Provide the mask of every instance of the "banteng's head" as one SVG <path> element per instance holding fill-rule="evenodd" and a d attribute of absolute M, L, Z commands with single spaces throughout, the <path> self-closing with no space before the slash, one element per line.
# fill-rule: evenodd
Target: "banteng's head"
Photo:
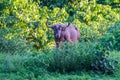
<path fill-rule="evenodd" d="M 62 31 L 66 31 L 64 30 L 71 24 L 69 23 L 66 27 L 64 24 L 64 26 L 61 24 L 56 24 L 52 26 L 49 26 L 47 22 L 46 23 L 46 24 L 48 28 L 52 28 L 54 31 L 54 37 L 57 39 L 59 39 L 61 36 Z"/>
<path fill-rule="evenodd" d="M 56 39 L 59 39 L 61 37 L 62 27 L 60 24 L 55 24 L 57 25 L 49 26 L 48 27 L 53 29 L 54 31 L 54 35 Z"/>

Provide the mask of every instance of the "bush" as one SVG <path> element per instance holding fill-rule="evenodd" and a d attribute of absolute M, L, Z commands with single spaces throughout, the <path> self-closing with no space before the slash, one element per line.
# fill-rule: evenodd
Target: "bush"
<path fill-rule="evenodd" d="M 111 50 L 117 49 L 115 50 L 120 50 L 120 42 L 119 44 L 120 40 L 120 21 L 118 21 L 116 22 L 108 28 L 106 34 L 102 37 L 101 42 L 102 45 L 107 48 Z"/>
<path fill-rule="evenodd" d="M 48 65 L 47 64 L 47 59 L 46 55 L 41 53 L 42 54 L 40 54 L 36 56 L 28 55 L 29 54 L 22 55 L 16 54 L 18 55 L 14 54 L 16 55 L 2 54 L 1 54 L 4 58 L 3 60 L 1 56 L 0 58 L 2 61 L 0 63 L 1 64 L 0 67 L 0 73 L 13 73 L 24 74 L 21 76 L 25 76 L 28 78 L 31 77 L 27 74 L 27 76 L 26 73 L 31 73 L 29 74 L 31 75 L 32 73 L 34 77 L 38 77 L 38 76 L 46 73 L 47 71 L 46 69 Z"/>
<path fill-rule="evenodd" d="M 110 52 L 100 45 L 97 45 L 96 48 L 95 60 L 94 61 L 91 65 L 92 69 L 96 72 L 100 72 L 109 74 L 113 74 L 114 72 L 117 68 L 115 68 L 116 65 L 114 60 L 111 60 L 110 55 L 109 57 Z"/>
<path fill-rule="evenodd" d="M 115 62 L 115 69 L 114 73 L 116 76 L 120 76 L 119 72 L 120 74 L 120 52 L 116 51 L 112 51 L 110 54 L 110 60 Z"/>
<path fill-rule="evenodd" d="M 39 54 L 35 56 L 29 56 L 29 58 L 26 58 L 24 61 L 24 68 L 29 71 L 33 72 L 35 77 L 38 77 L 39 75 L 43 75 L 41 74 L 48 72 L 46 70 L 48 66 L 48 65 L 47 61 L 48 63 L 47 59 L 48 61 L 47 56 L 46 54 L 41 54 L 43 53 Z"/>
<path fill-rule="evenodd" d="M 57 72 L 55 71 L 62 73 L 68 73 L 72 71 L 81 71 L 85 70 L 87 71 L 92 70 L 96 72 L 100 72 L 107 73 L 111 74 L 112 73 L 119 68 L 119 64 L 116 64 L 116 60 L 110 57 L 108 52 L 96 42 L 95 43 L 89 42 L 83 42 L 81 43 L 75 44 L 71 44 L 65 43 L 60 46 L 63 46 L 59 49 L 54 48 L 54 49 L 49 50 L 45 52 L 39 52 L 41 53 L 36 55 L 34 52 L 33 55 L 27 55 L 29 54 L 21 55 L 14 55 L 2 54 L 6 56 L 1 56 L 0 59 L 1 60 L 0 63 L 0 72 L 5 73 L 20 73 L 26 74 L 24 73 L 27 72 L 33 74 L 35 78 L 36 77 L 39 77 L 37 76 L 45 74 L 47 71 Z M 30 75 L 26 75 L 24 76 L 28 76 Z M 118 59 L 117 63 L 119 61 Z M 26 71 L 25 72 L 21 72 L 24 71 Z M 117 65 L 118 67 L 116 67 Z M 4 57 L 6 58 L 3 58 Z"/>
<path fill-rule="evenodd" d="M 50 51 L 50 56 L 49 60 L 50 58 L 48 70 L 51 71 L 65 72 L 69 72 L 73 71 L 87 69 L 85 70 L 90 69 L 90 65 L 94 60 L 95 58 L 93 57 L 94 53 L 94 45 L 92 43 L 88 43 L 82 42 L 84 43 L 74 44 L 70 44 L 64 43 L 66 44 L 62 45 L 61 49 L 54 49 Z"/>
<path fill-rule="evenodd" d="M 6 54 L 8 55 L 4 54 L 4 58 L 2 62 L 1 63 L 0 68 L 0 72 L 4 72 L 5 74 L 5 72 L 9 73 L 12 72 L 16 72 L 23 69 L 23 63 L 25 56 L 15 55 L 14 55 Z M 3 54 L 2 53 L 2 55 L 3 55 Z"/>
<path fill-rule="evenodd" d="M 26 40 L 25 39 L 21 37 L 16 35 L 17 36 L 11 35 L 13 33 L 9 33 L 10 31 L 11 30 L 7 28 L 5 29 L 0 29 L 0 51 L 4 53 L 8 53 L 12 54 L 19 53 L 30 53 L 30 47 L 31 49 L 30 45 L 28 45 L 26 44 Z"/>
<path fill-rule="evenodd" d="M 113 61 L 110 59 L 109 52 L 97 42 L 94 43 L 90 42 L 81 42 L 83 43 L 75 44 L 66 44 L 62 45 L 61 49 L 54 49 L 50 51 L 49 65 L 48 68 L 49 71 L 56 71 L 64 73 L 67 72 L 75 71 L 80 70 L 80 71 L 83 70 L 92 70 L 96 72 L 99 72 L 111 74 L 117 69 L 115 66 L 116 65 L 114 59 Z"/>
<path fill-rule="evenodd" d="M 119 5 L 120 1 L 118 0 L 97 0 L 97 3 L 101 4 L 110 5 L 114 8 L 119 8 Z"/>
<path fill-rule="evenodd" d="M 69 3 L 67 2 L 74 2 L 71 0 L 61 0 L 63 1 L 59 0 L 48 0 L 50 1 L 46 0 L 48 1 L 44 0 L 41 0 L 40 5 L 41 6 L 46 6 L 50 8 L 51 9 L 55 8 L 56 7 L 62 8 L 67 4 Z"/>

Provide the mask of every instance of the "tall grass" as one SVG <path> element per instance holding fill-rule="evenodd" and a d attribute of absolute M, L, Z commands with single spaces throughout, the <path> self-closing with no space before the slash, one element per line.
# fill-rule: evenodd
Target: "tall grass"
<path fill-rule="evenodd" d="M 82 42 L 84 43 L 72 44 L 63 44 L 61 49 L 53 49 L 49 50 L 47 54 L 42 52 L 41 54 L 41 52 L 38 54 L 37 55 L 27 54 L 22 55 L 16 54 L 13 55 L 0 53 L 0 79 L 10 79 L 15 80 L 28 79 L 37 80 L 35 79 L 46 80 L 57 80 L 55 79 L 61 80 L 65 80 L 72 79 L 70 80 L 87 79 L 101 79 L 101 77 L 105 80 L 112 78 L 114 80 L 114 78 L 115 76 L 115 80 L 117 80 L 119 77 L 118 72 L 119 74 L 120 68 L 120 64 L 118 64 L 120 60 L 119 57 L 119 52 L 115 51 L 110 53 L 109 57 L 110 61 L 114 61 L 118 63 L 116 64 L 115 64 L 114 77 L 112 77 L 101 74 L 89 73 L 92 70 L 91 65 L 92 63 L 96 62 L 95 52 L 97 52 L 95 44 L 94 44 L 90 42 Z M 81 73 L 85 71 L 89 72 L 87 73 Z M 100 63 L 99 66 L 102 66 Z M 60 74 L 60 73 L 64 73 L 65 74 Z"/>
<path fill-rule="evenodd" d="M 59 49 L 54 49 L 50 51 L 49 65 L 48 70 L 51 71 L 65 72 L 69 72 L 73 71 L 78 70 L 88 69 L 89 71 L 90 65 L 93 61 L 95 59 L 94 56 L 94 48 L 95 46 L 91 43 L 87 42 L 89 43 L 70 44 L 66 44 L 68 43 L 63 44 L 61 48 Z"/>

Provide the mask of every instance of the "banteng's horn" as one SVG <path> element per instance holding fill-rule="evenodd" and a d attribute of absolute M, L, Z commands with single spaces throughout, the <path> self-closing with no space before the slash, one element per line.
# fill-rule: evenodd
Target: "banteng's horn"
<path fill-rule="evenodd" d="M 48 24 L 48 20 L 47 18 L 46 25 L 48 28 L 53 28 L 53 26 L 49 26 Z"/>

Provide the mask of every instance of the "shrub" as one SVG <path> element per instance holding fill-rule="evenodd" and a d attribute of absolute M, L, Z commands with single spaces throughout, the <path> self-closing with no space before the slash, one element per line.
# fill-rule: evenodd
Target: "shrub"
<path fill-rule="evenodd" d="M 120 42 L 119 44 L 120 40 L 120 21 L 118 21 L 116 22 L 108 28 L 106 34 L 102 37 L 101 42 L 102 45 L 107 48 L 111 50 L 116 49 L 116 50 L 120 50 Z"/>
<path fill-rule="evenodd" d="M 13 55 L 5 54 L 1 54 L 4 58 L 3 60 L 1 56 L 0 58 L 2 61 L 0 63 L 1 64 L 0 67 L 0 73 L 14 73 L 21 74 L 19 75 L 29 78 L 31 77 L 29 76 L 32 75 L 35 77 L 38 77 L 38 75 L 41 75 L 46 73 L 47 72 L 46 67 L 48 66 L 47 63 L 47 57 L 46 57 L 47 55 L 41 53 L 41 54 L 34 56 L 26 54 L 24 55 L 18 55 L 20 54 L 15 55 L 17 54 Z M 30 75 L 28 74 L 30 73 Z"/>
<path fill-rule="evenodd" d="M 0 72 L 5 72 L 9 73 L 12 72 L 16 72 L 23 69 L 23 63 L 25 56 L 15 55 L 14 55 L 6 54 L 8 55 L 4 54 L 4 58 L 2 62 L 1 61 L 0 69 L 1 67 Z M 2 53 L 2 55 L 3 55 L 3 54 Z"/>
<path fill-rule="evenodd" d="M 63 1 L 59 0 L 48 0 L 50 1 L 46 0 L 48 1 L 44 0 L 41 0 L 40 5 L 41 6 L 46 6 L 50 8 L 51 9 L 55 8 L 56 7 L 62 8 L 67 4 L 69 3 L 67 2 L 74 2 L 71 0 L 61 0 Z"/>
<path fill-rule="evenodd" d="M 0 29 L 0 51 L 4 53 L 8 53 L 12 54 L 19 53 L 28 53 L 29 52 L 30 54 L 30 47 L 31 49 L 30 45 L 28 45 L 26 44 L 26 40 L 23 38 L 19 36 L 15 36 L 10 34 L 9 31 L 10 33 L 10 29 L 6 28 L 7 29 Z"/>
<path fill-rule="evenodd" d="M 37 76 L 45 74 L 47 71 L 53 71 L 53 72 L 57 71 L 61 73 L 68 73 L 72 71 L 78 71 L 87 70 L 85 71 L 93 70 L 97 72 L 109 73 L 110 74 L 114 72 L 116 70 L 120 68 L 119 65 L 120 64 L 116 64 L 116 61 L 115 59 L 110 56 L 109 57 L 109 52 L 106 51 L 104 47 L 101 47 L 98 42 L 93 43 L 91 42 L 81 42 L 83 43 L 73 44 L 65 43 L 60 46 L 63 46 L 59 49 L 54 48 L 54 49 L 49 50 L 45 52 L 40 52 L 40 54 L 38 54 L 32 53 L 35 55 L 27 55 L 29 54 L 22 55 L 16 54 L 18 55 L 13 55 L 3 54 L 8 56 L 1 56 L 0 59 L 1 60 L 0 63 L 0 72 L 7 73 L 16 73 L 16 72 L 21 74 L 21 73 L 25 74 L 26 71 L 28 74 L 30 72 L 35 77 L 39 77 Z M 26 76 L 30 77 L 29 76 L 29 75 L 24 75 Z M 119 60 L 117 61 L 118 62 L 119 62 Z M 25 71 L 25 72 L 21 72 L 24 71 Z M 4 57 L 6 58 L 3 58 Z M 117 66 L 119 67 L 116 67 Z"/>
<path fill-rule="evenodd" d="M 114 73 L 116 76 L 120 76 L 119 74 L 120 72 L 120 52 L 116 51 L 112 51 L 110 54 L 110 60 L 115 62 L 115 68 L 116 68 L 114 72 Z"/>
<path fill-rule="evenodd" d="M 75 71 L 80 70 L 80 71 L 83 70 L 92 70 L 96 72 L 100 72 L 105 73 L 112 74 L 117 68 L 114 60 L 110 60 L 112 59 L 110 58 L 108 50 L 107 50 L 103 47 L 99 44 L 101 43 L 95 42 L 96 43 L 90 42 L 81 42 L 83 43 L 75 44 L 66 44 L 62 45 L 61 49 L 54 49 L 50 51 L 49 62 L 48 70 L 51 71 L 56 71 L 64 73 L 67 72 Z"/>
<path fill-rule="evenodd" d="M 47 61 L 48 63 L 47 59 L 48 61 L 47 56 L 46 54 L 41 54 L 43 53 L 39 54 L 35 56 L 29 56 L 29 58 L 26 58 L 24 61 L 24 68 L 29 71 L 32 71 L 33 72 L 35 77 L 39 76 L 37 75 L 42 75 L 42 74 L 47 72 L 46 69 L 48 66 L 48 65 Z"/>
<path fill-rule="evenodd" d="M 84 43 L 74 44 L 68 44 L 66 43 L 62 45 L 61 49 L 54 49 L 50 51 L 49 65 L 48 70 L 51 71 L 65 72 L 69 72 L 73 71 L 87 69 L 85 70 L 90 69 L 90 65 L 93 61 L 95 58 L 93 57 L 94 53 L 93 54 L 94 50 L 94 45 L 91 43 L 86 43 L 82 42 Z"/>
<path fill-rule="evenodd" d="M 109 54 L 110 54 L 108 50 L 107 50 L 103 47 L 99 45 L 96 46 L 97 49 L 96 50 L 95 59 L 93 63 L 91 65 L 92 69 L 96 72 L 100 72 L 110 74 L 111 74 L 118 68 L 115 68 L 115 64 L 116 66 L 114 59 L 113 62 L 110 58 Z"/>

